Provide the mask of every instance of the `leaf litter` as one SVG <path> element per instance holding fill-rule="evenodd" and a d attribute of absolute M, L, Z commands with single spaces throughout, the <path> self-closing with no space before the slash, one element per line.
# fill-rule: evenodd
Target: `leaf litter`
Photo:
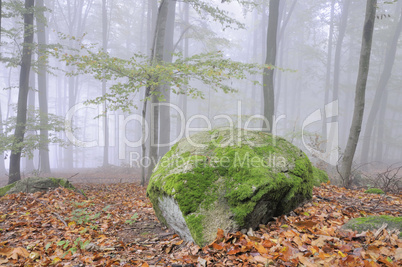
<path fill-rule="evenodd" d="M 382 229 L 360 233 L 342 230 L 341 226 L 352 218 L 374 215 L 402 216 L 402 195 L 380 195 L 364 194 L 364 190 L 350 190 L 326 184 L 319 188 L 315 187 L 312 200 L 287 215 L 279 217 L 265 225 L 260 225 L 259 230 L 246 229 L 245 233 L 228 233 L 218 230 L 216 240 L 203 248 L 193 244 L 184 242 L 179 236 L 159 223 L 155 215 L 150 202 L 146 197 L 146 190 L 137 184 L 127 183 L 118 184 L 76 184 L 87 196 L 66 189 L 60 188 L 47 192 L 11 194 L 0 198 L 0 266 L 198 266 L 402 266 L 402 240 L 398 238 L 398 232 Z"/>

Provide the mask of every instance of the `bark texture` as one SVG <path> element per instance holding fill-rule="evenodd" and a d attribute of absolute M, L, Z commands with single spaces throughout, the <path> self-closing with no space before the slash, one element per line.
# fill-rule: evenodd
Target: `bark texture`
<path fill-rule="evenodd" d="M 22 52 L 21 67 L 20 71 L 18 100 L 17 111 L 16 126 L 12 148 L 10 157 L 9 184 L 13 183 L 21 179 L 20 167 L 22 146 L 25 134 L 27 115 L 27 101 L 29 89 L 29 75 L 31 66 L 33 37 L 34 34 L 33 29 L 33 25 L 34 13 L 33 15 L 34 0 L 25 0 L 25 7 L 26 11 L 24 14 L 24 40 Z"/>
<path fill-rule="evenodd" d="M 366 85 L 369 69 L 373 34 L 377 3 L 377 0 L 367 0 L 365 19 L 363 30 L 363 34 L 358 74 L 356 86 L 356 91 L 353 116 L 349 136 L 343 157 L 341 163 L 340 170 L 340 174 L 345 186 L 349 188 L 352 184 L 351 173 L 351 169 L 356 149 L 359 139 L 362 123 L 364 113 Z"/>
<path fill-rule="evenodd" d="M 277 36 L 279 17 L 279 0 L 270 0 L 269 11 L 269 17 L 267 35 L 267 39 L 266 48 L 267 46 L 265 64 L 274 66 L 276 62 L 277 44 Z M 274 84 L 274 69 L 270 67 L 264 69 L 263 80 L 263 87 L 264 109 L 264 117 L 268 120 L 269 124 L 267 126 L 265 121 L 263 124 L 263 131 L 269 132 L 271 133 L 273 129 L 273 120 L 275 109 Z"/>

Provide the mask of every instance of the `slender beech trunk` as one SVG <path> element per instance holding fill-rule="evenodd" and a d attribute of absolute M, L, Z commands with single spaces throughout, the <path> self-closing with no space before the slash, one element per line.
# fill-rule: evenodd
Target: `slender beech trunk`
<path fill-rule="evenodd" d="M 334 67 L 334 71 L 333 92 L 333 98 L 332 96 L 333 101 L 337 100 L 339 97 L 339 83 L 341 55 L 343 45 L 343 41 L 345 36 L 348 18 L 349 13 L 349 9 L 351 1 L 349 0 L 343 0 L 341 19 L 339 27 L 338 39 L 337 39 L 335 52 Z"/>
<path fill-rule="evenodd" d="M 354 108 L 353 117 L 348 140 L 341 163 L 340 170 L 340 174 L 344 182 L 344 185 L 349 188 L 352 184 L 351 173 L 351 169 L 355 153 L 359 138 L 364 113 L 365 99 L 366 86 L 370 63 L 371 50 L 377 4 L 377 0 L 367 0 L 366 14 L 363 29 L 363 33 L 358 75 L 356 85 L 356 91 Z"/>
<path fill-rule="evenodd" d="M 1 24 L 2 20 L 2 0 L 0 0 L 0 44 L 1 42 L 1 31 L 2 33 L 1 28 L 2 22 Z"/>
<path fill-rule="evenodd" d="M 27 118 L 28 122 L 33 121 L 35 116 L 33 112 L 35 109 L 35 97 L 36 99 L 35 90 L 35 85 L 36 83 L 35 74 L 32 68 L 31 67 L 29 84 L 28 101 L 27 105 L 28 107 L 27 114 Z M 35 169 L 35 165 L 33 160 L 34 156 L 34 153 L 37 151 L 32 151 L 33 155 L 33 156 L 29 158 L 27 154 L 24 158 L 23 156 L 23 171 L 28 174 L 33 172 Z M 30 132 L 27 128 L 26 130 L 25 137 L 26 139 L 31 138 L 36 133 L 31 130 Z"/>
<path fill-rule="evenodd" d="M 5 161 L 4 152 L 2 151 L 0 151 L 1 152 L 0 155 L 0 177 L 2 177 L 5 173 L 6 175 Z M 2 113 L 1 102 L 0 105 L 0 138 L 4 136 L 3 122 L 2 117 Z"/>
<path fill-rule="evenodd" d="M 278 59 L 278 64 L 279 66 L 283 65 L 284 47 L 284 46 L 280 44 L 282 43 L 285 38 L 285 31 L 288 24 L 295 8 L 297 1 L 298 0 L 294 0 L 291 6 L 289 11 L 283 19 L 283 22 L 278 33 L 278 34 L 277 40 L 279 48 Z M 280 70 L 277 74 L 276 93 L 277 91 L 275 98 L 275 111 L 277 112 L 281 95 L 282 89 L 281 91 L 282 85 L 282 73 Z M 286 9 L 285 5 L 281 8 Z"/>
<path fill-rule="evenodd" d="M 183 57 L 184 59 L 188 57 L 189 55 L 189 38 L 185 35 L 183 35 L 183 33 L 187 31 L 188 30 L 190 26 L 189 19 L 189 4 L 184 2 L 185 3 L 182 3 L 183 8 L 181 13 L 183 17 L 182 18 L 183 22 L 184 22 L 182 26 L 182 32 L 183 38 L 181 40 L 183 48 Z M 181 129 L 181 119 L 184 119 L 184 123 L 186 122 L 187 114 L 187 94 L 180 94 L 179 97 L 179 105 L 184 115 L 184 118 L 180 118 L 180 116 L 177 117 L 177 132 L 176 137 L 180 136 L 180 131 L 185 129 Z M 185 91 L 187 89 L 185 85 L 184 87 Z"/>
<path fill-rule="evenodd" d="M 328 104 L 329 100 L 330 84 L 331 71 L 332 61 L 333 39 L 334 29 L 334 22 L 335 4 L 335 0 L 331 0 L 330 24 L 328 42 L 327 55 L 326 76 L 325 85 L 325 89 L 324 104 Z M 327 124 L 324 120 L 322 126 L 322 138 L 327 138 Z"/>
<path fill-rule="evenodd" d="M 376 119 L 379 109 L 380 111 L 383 95 L 386 90 L 389 79 L 390 79 L 395 60 L 399 37 L 400 37 L 402 29 L 402 14 L 401 14 L 393 36 L 392 41 L 388 43 L 384 65 L 377 88 L 375 94 L 373 104 L 370 111 L 365 128 L 363 136 L 363 141 L 361 157 L 361 163 L 368 163 L 368 156 L 370 153 L 370 143 L 373 130 Z"/>
<path fill-rule="evenodd" d="M 24 25 L 24 41 L 22 51 L 21 67 L 20 71 L 18 100 L 16 125 L 10 158 L 9 184 L 13 183 L 21 179 L 20 167 L 22 146 L 24 138 L 27 118 L 27 102 L 29 87 L 29 78 L 32 56 L 33 34 L 34 36 L 33 25 L 34 13 L 33 15 L 34 0 L 25 0 Z"/>
<path fill-rule="evenodd" d="M 267 29 L 266 25 L 268 24 L 268 20 L 267 11 L 266 13 L 267 7 L 264 1 L 261 5 L 262 12 L 261 17 L 261 27 L 260 37 L 259 41 L 261 42 L 261 62 L 258 63 L 264 64 L 264 61 L 263 56 L 266 55 L 266 51 L 267 47 L 266 48 L 267 35 Z M 261 101 L 261 97 L 262 99 L 264 94 L 264 88 L 261 92 L 261 95 L 257 94 L 257 100 L 262 104 L 259 106 L 259 110 L 258 113 L 260 114 L 264 114 L 264 110 L 265 104 L 264 106 L 264 101 Z M 264 127 L 264 123 L 262 123 L 262 127 Z"/>
<path fill-rule="evenodd" d="M 67 77 L 68 85 L 68 109 L 72 108 L 75 104 L 76 95 L 75 94 L 75 81 L 74 81 L 76 77 Z M 64 158 L 64 163 L 66 168 L 71 170 L 74 166 L 74 148 L 73 144 L 71 144 L 63 151 L 65 151 Z M 75 123 L 74 119 L 73 118 L 72 125 L 73 128 Z M 73 71 L 71 67 L 69 71 Z"/>
<path fill-rule="evenodd" d="M 109 165 L 109 135 L 108 116 L 108 112 L 107 103 L 105 100 L 104 107 L 104 139 L 103 160 L 103 165 L 104 167 Z M 104 52 L 107 52 L 108 44 L 108 17 L 107 13 L 106 0 L 102 0 L 102 48 Z M 102 95 L 106 95 L 106 81 L 104 78 L 102 81 Z"/>
<path fill-rule="evenodd" d="M 0 160 L 0 176 L 5 174 L 6 172 L 4 156 L 4 152 L 1 152 L 0 155 L 1 159 Z M 1 36 L 2 32 L 1 30 L 2 12 L 2 0 L 0 0 L 0 59 L 1 57 Z M 0 138 L 3 134 L 3 121 L 2 117 L 1 102 L 0 104 Z"/>
<path fill-rule="evenodd" d="M 174 29 L 175 21 L 176 5 L 176 1 L 169 1 L 168 13 L 166 23 L 166 31 L 164 43 L 163 56 L 163 61 L 170 63 L 172 62 L 173 45 Z M 159 152 L 158 156 L 161 157 L 167 153 L 171 147 L 167 146 L 171 139 L 171 130 L 170 107 L 166 106 L 161 106 L 159 110 L 160 124 L 160 132 L 159 137 L 161 146 L 159 148 Z M 160 87 L 161 92 L 164 97 L 164 103 L 170 104 L 171 93 L 170 86 L 165 84 Z"/>
<path fill-rule="evenodd" d="M 266 52 L 266 56 L 265 65 L 275 65 L 276 59 L 277 41 L 277 37 L 279 14 L 279 0 L 270 0 L 269 9 L 269 17 L 267 35 Z M 263 79 L 264 113 L 264 117 L 269 121 L 269 125 L 266 125 L 266 122 L 263 123 L 263 130 L 268 132 L 272 132 L 273 128 L 273 123 L 275 107 L 274 88 L 274 69 L 269 67 L 264 69 Z"/>
<path fill-rule="evenodd" d="M 144 167 L 142 171 L 143 174 L 141 184 L 144 185 L 149 179 L 156 164 L 158 158 L 159 128 L 159 118 L 158 97 L 155 93 L 159 93 L 158 88 L 147 86 L 145 93 L 143 109 L 142 113 L 143 117 L 143 135 L 145 131 L 145 124 L 147 101 L 150 96 L 151 100 L 151 103 L 155 105 L 155 106 L 151 108 L 151 128 L 150 132 L 151 136 L 150 141 L 151 141 L 150 150 L 149 156 L 150 162 L 147 173 L 147 178 L 144 174 L 145 172 Z M 151 60 L 150 64 L 155 65 L 159 62 L 163 61 L 163 55 L 165 42 L 166 26 L 170 1 L 177 3 L 173 0 L 162 0 L 158 12 L 154 38 L 151 53 Z M 144 142 L 142 147 L 143 155 L 145 155 L 146 146 Z M 156 77 L 149 77 L 150 80 L 158 78 Z M 142 138 L 145 138 L 144 134 Z"/>
<path fill-rule="evenodd" d="M 151 60 L 153 57 L 154 49 L 155 45 L 156 27 L 158 15 L 158 8 L 156 0 L 150 0 L 148 2 L 147 31 L 148 35 L 147 36 L 147 54 Z M 147 86 L 144 93 L 144 102 L 142 112 L 142 158 L 146 157 L 147 153 L 147 146 L 150 150 L 150 142 L 145 142 L 148 140 L 148 136 L 146 136 L 145 127 L 145 123 L 147 119 L 147 111 L 151 109 L 148 104 L 150 95 L 150 91 L 151 87 Z M 150 176 L 150 167 L 146 171 L 144 163 L 141 166 L 141 185 L 144 186 Z M 149 115 L 148 119 L 151 120 Z M 152 64 L 152 62 L 149 63 Z"/>
<path fill-rule="evenodd" d="M 381 107 L 378 116 L 379 116 L 378 121 L 378 127 L 377 146 L 377 151 L 376 151 L 374 160 L 381 162 L 383 161 L 384 149 L 384 145 L 385 141 L 384 137 L 385 130 L 386 124 L 385 126 L 386 119 L 386 115 L 387 107 L 386 103 L 388 102 L 388 93 L 386 90 L 383 97 Z"/>
<path fill-rule="evenodd" d="M 39 15 L 39 19 L 37 19 L 37 24 L 38 30 L 37 35 L 39 48 L 38 51 L 38 65 L 38 92 L 40 115 L 40 135 L 39 166 L 39 170 L 44 173 L 50 173 L 50 167 L 48 131 L 47 129 L 48 123 L 48 111 L 47 88 L 47 67 L 45 57 L 46 59 L 46 48 L 47 38 L 46 31 L 45 18 L 43 10 L 44 6 L 44 0 L 37 0 L 36 5 L 38 8 Z"/>
<path fill-rule="evenodd" d="M 258 54 L 259 39 L 260 35 L 257 30 L 258 29 L 257 25 L 258 19 L 258 14 L 259 14 L 256 9 L 253 14 L 253 25 L 254 29 L 253 36 L 253 61 L 257 62 Z M 251 113 L 252 115 L 256 115 L 256 107 L 258 106 L 255 104 L 259 102 L 256 96 L 257 94 L 257 86 L 254 82 L 251 89 L 252 91 L 251 99 L 255 102 L 254 103 L 251 108 Z M 253 74 L 252 78 L 253 80 L 257 80 L 257 76 Z"/>

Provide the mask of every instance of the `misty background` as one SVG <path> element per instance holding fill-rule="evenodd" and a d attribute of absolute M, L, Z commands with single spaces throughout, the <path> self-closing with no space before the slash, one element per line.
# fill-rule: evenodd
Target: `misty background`
<path fill-rule="evenodd" d="M 321 110 L 324 119 L 308 125 L 304 130 L 304 140 L 309 148 L 325 151 L 326 135 L 325 124 L 332 122 L 338 123 L 340 153 L 344 151 L 351 124 L 366 1 L 362 0 L 332 0 L 328 1 L 280 0 L 276 64 L 279 69 L 275 72 L 275 116 L 283 118 L 277 123 L 276 134 L 283 137 L 309 153 L 302 139 L 302 125 L 306 118 L 315 111 Z M 402 42 L 400 38 L 402 15 L 402 1 L 378 1 L 366 97 L 366 104 L 362 130 L 355 158 L 356 166 L 369 163 L 376 168 L 401 162 L 402 154 L 402 74 Z M 158 9 L 158 1 L 98 0 L 44 0 L 44 4 L 47 9 L 44 13 L 47 21 L 44 32 L 46 45 L 55 44 L 80 50 L 80 45 L 94 45 L 94 49 L 103 49 L 116 57 L 129 60 L 136 52 L 150 56 Z M 256 6 L 243 6 L 235 2 L 211 1 L 203 1 L 228 12 L 231 18 L 238 20 L 243 26 L 239 28 L 236 24 L 226 27 L 206 14 L 196 12 L 189 3 L 177 1 L 173 19 L 169 20 L 173 36 L 171 51 L 187 57 L 203 52 L 220 51 L 224 57 L 240 62 L 264 64 L 267 45 L 267 35 L 269 1 L 256 1 Z M 95 141 L 91 147 L 72 146 L 64 131 L 49 131 L 50 138 L 54 137 L 65 141 L 64 145 L 57 143 L 49 143 L 49 159 L 51 172 L 80 172 L 80 169 L 117 166 L 129 168 L 134 155 L 141 156 L 141 146 L 131 147 L 122 142 L 126 140 L 134 142 L 141 139 L 141 126 L 139 120 L 124 120 L 133 114 L 141 115 L 144 92 L 137 92 L 132 95 L 132 101 L 139 107 L 125 112 L 108 110 L 107 128 L 103 117 L 96 117 L 104 112 L 104 106 L 84 106 L 73 113 L 72 125 L 74 137 L 83 142 Z M 199 84 L 204 97 L 195 99 L 184 94 L 170 93 L 170 102 L 181 109 L 187 120 L 195 115 L 205 115 L 211 122 L 213 127 L 228 125 L 226 121 L 212 119 L 217 115 L 227 115 L 242 126 L 250 116 L 263 113 L 262 75 L 250 75 L 247 80 L 229 80 L 238 91 L 234 93 L 224 93 Z M 53 57 L 49 57 L 46 79 L 47 83 L 47 113 L 58 115 L 64 121 L 71 107 L 103 95 L 117 80 L 99 81 L 91 75 L 68 76 L 65 71 L 71 71 L 71 67 Z M 1 130 L 6 133 L 7 121 L 16 115 L 18 96 L 19 66 L 10 60 L 1 64 L 0 91 Z M 12 16 L 10 6 L 20 1 L 3 1 L 2 20 L 1 53 L 4 58 L 17 58 L 21 51 L 22 33 L 21 28 L 22 16 Z M 35 65 L 30 73 L 29 109 L 39 109 L 40 97 L 39 79 L 41 73 Z M 34 149 L 31 157 L 24 157 L 21 164 L 24 176 L 50 171 L 40 169 L 41 156 L 38 149 Z M 170 110 L 170 140 L 176 139 L 180 130 L 180 116 L 176 111 Z M 6 185 L 10 151 L 6 150 L 0 162 L 0 185 Z M 325 119 L 324 106 L 338 99 L 338 116 Z M 189 127 L 206 127 L 205 120 L 194 118 Z M 370 111 L 377 100 L 378 112 L 370 116 Z M 250 126 L 261 128 L 261 121 L 255 120 Z M 133 168 L 131 174 L 134 180 L 139 171 Z M 39 131 L 31 131 L 25 135 L 39 135 Z M 38 42 L 38 35 L 34 34 L 34 42 Z M 241 116 L 237 113 L 241 102 Z M 33 54 L 33 60 L 38 59 L 38 54 Z M 256 85 L 253 80 L 261 82 Z"/>

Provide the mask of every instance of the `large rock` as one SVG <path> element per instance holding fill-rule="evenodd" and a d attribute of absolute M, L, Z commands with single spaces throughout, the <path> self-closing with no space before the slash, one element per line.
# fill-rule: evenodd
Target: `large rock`
<path fill-rule="evenodd" d="M 69 189 L 76 190 L 69 181 L 65 179 L 59 178 L 53 178 L 35 177 L 31 177 L 16 182 L 1 188 L 0 189 L 0 196 L 7 194 L 19 193 L 20 192 L 32 193 L 40 191 L 44 191 L 55 188 L 60 187 L 64 187 Z"/>
<path fill-rule="evenodd" d="M 345 230 L 348 229 L 356 231 L 360 233 L 364 231 L 370 230 L 375 232 L 377 229 L 381 228 L 384 223 L 388 225 L 386 227 L 388 231 L 395 230 L 399 230 L 399 238 L 402 239 L 402 217 L 396 217 L 384 215 L 380 216 L 372 216 L 355 218 L 350 220 L 345 224 L 341 228 Z"/>
<path fill-rule="evenodd" d="M 261 224 L 265 224 L 273 217 L 288 213 L 306 200 L 312 198 L 313 176 L 312 166 L 306 155 L 299 149 L 282 138 L 256 131 L 248 131 L 236 129 L 221 128 L 210 131 L 197 133 L 188 138 L 184 138 L 176 144 L 172 148 L 160 161 L 153 171 L 147 190 L 147 194 L 153 204 L 157 216 L 160 221 L 177 232 L 185 241 L 192 241 L 202 246 L 214 240 L 218 228 L 228 231 L 236 231 L 241 229 L 256 228 Z"/>
<path fill-rule="evenodd" d="M 313 185 L 318 187 L 322 184 L 320 183 L 327 183 L 329 181 L 328 174 L 324 171 L 313 166 Z"/>

